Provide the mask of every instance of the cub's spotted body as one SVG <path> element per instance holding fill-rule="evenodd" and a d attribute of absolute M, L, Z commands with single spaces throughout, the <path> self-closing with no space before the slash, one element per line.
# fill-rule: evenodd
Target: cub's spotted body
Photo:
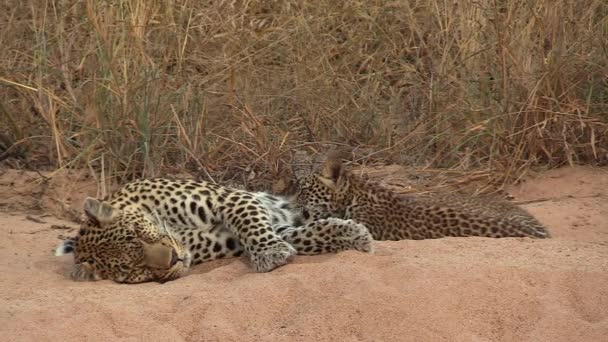
<path fill-rule="evenodd" d="M 330 155 L 324 168 L 319 174 L 312 174 L 297 181 L 296 198 L 305 220 L 313 220 L 333 216 L 351 220 L 365 225 L 376 240 L 426 239 L 453 236 L 476 236 L 500 238 L 505 237 L 521 237 L 544 238 L 550 237 L 546 229 L 531 215 L 523 209 L 506 202 L 496 201 L 484 201 L 479 199 L 449 195 L 429 197 L 420 197 L 399 195 L 346 171 L 338 155 Z"/>
<path fill-rule="evenodd" d="M 317 254 L 352 249 L 371 252 L 371 236 L 364 226 L 348 220 L 330 218 L 312 221 L 304 226 L 287 199 L 260 192 L 251 192 L 224 187 L 211 183 L 188 180 L 150 179 L 135 181 L 128 184 L 111 196 L 109 201 L 99 201 L 89 198 L 85 204 L 88 221 L 81 229 L 78 236 L 65 241 L 58 249 L 58 254 L 74 251 L 76 265 L 72 273 L 73 279 L 111 279 L 121 282 L 138 282 L 154 280 L 166 281 L 183 275 L 190 265 L 221 258 L 238 256 L 244 253 L 248 256 L 255 271 L 266 272 L 286 263 L 296 254 Z"/>

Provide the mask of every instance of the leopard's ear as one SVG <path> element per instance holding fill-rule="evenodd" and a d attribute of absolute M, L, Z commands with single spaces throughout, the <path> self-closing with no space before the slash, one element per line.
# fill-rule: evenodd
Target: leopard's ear
<path fill-rule="evenodd" d="M 98 223 L 103 224 L 111 222 L 116 219 L 119 214 L 119 210 L 114 208 L 109 204 L 90 197 L 86 197 L 84 204 L 84 210 L 87 217 L 93 221 Z"/>
<path fill-rule="evenodd" d="M 169 269 L 174 263 L 174 259 L 176 258 L 176 254 L 173 248 L 166 244 L 161 242 L 153 243 L 147 243 L 142 240 L 142 244 L 144 253 L 144 262 L 147 267 L 158 269 Z"/>
<path fill-rule="evenodd" d="M 275 194 L 289 197 L 295 194 L 297 190 L 299 180 L 295 178 L 295 180 L 291 177 L 286 176 L 282 176 L 272 184 L 272 194 Z"/>
<path fill-rule="evenodd" d="M 333 188 L 338 184 L 338 182 L 344 173 L 344 166 L 342 161 L 345 156 L 344 153 L 336 150 L 329 153 L 328 154 L 325 164 L 321 172 L 319 179 L 326 185 Z"/>

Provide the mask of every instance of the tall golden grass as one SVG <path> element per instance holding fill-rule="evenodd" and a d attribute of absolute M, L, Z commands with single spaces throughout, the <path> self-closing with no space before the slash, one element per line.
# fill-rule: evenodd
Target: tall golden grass
<path fill-rule="evenodd" d="M 122 178 L 152 176 L 170 170 L 188 169 L 212 178 L 235 179 L 254 177 L 271 180 L 289 171 L 295 151 L 319 152 L 332 145 L 362 146 L 374 156 L 398 162 L 429 167 L 491 170 L 488 174 L 502 182 L 517 180 L 532 165 L 558 166 L 565 164 L 606 162 L 608 151 L 608 3 L 604 0 L 520 0 L 464 1 L 417 0 L 404 1 L 356 0 L 278 1 L 92 0 L 7 0 L 0 7 L 0 120 L 5 156 L 21 154 L 33 168 L 46 163 L 55 167 L 88 167 L 95 173 Z"/>

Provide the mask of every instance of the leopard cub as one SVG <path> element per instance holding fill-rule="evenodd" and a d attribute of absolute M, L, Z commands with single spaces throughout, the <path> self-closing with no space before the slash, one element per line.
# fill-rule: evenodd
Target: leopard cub
<path fill-rule="evenodd" d="M 346 170 L 338 154 L 331 154 L 319 174 L 311 174 L 297 181 L 295 192 L 297 205 L 301 211 L 304 219 L 312 221 L 328 217 L 337 217 L 366 225 L 375 240 L 427 239 L 452 236 L 457 237 L 477 236 L 498 238 L 515 237 L 549 238 L 550 234 L 543 225 L 525 210 L 507 202 L 483 200 L 471 197 L 451 195 L 438 195 L 427 197 L 401 195 L 373 183 Z"/>

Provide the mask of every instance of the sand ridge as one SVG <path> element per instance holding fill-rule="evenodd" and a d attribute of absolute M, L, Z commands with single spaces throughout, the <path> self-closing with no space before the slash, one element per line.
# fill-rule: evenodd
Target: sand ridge
<path fill-rule="evenodd" d="M 49 216 L 0 211 L 0 272 L 4 275 L 0 281 L 0 335 L 4 341 L 86 340 L 91 341 L 236 341 L 245 340 L 270 341 L 531 341 L 602 341 L 608 332 L 608 170 L 577 167 L 545 172 L 541 177 L 510 189 L 516 200 L 533 202 L 523 205 L 548 226 L 554 238 L 547 240 L 520 239 L 451 238 L 418 241 L 374 242 L 375 253 L 371 255 L 354 251 L 309 257 L 299 256 L 292 263 L 266 274 L 253 273 L 243 258 L 217 261 L 195 267 L 187 277 L 164 284 L 121 285 L 107 281 L 77 284 L 66 277 L 72 260 L 69 256 L 53 257 L 52 252 L 58 241 L 56 235 L 69 232 L 63 228 L 76 225 Z"/>

